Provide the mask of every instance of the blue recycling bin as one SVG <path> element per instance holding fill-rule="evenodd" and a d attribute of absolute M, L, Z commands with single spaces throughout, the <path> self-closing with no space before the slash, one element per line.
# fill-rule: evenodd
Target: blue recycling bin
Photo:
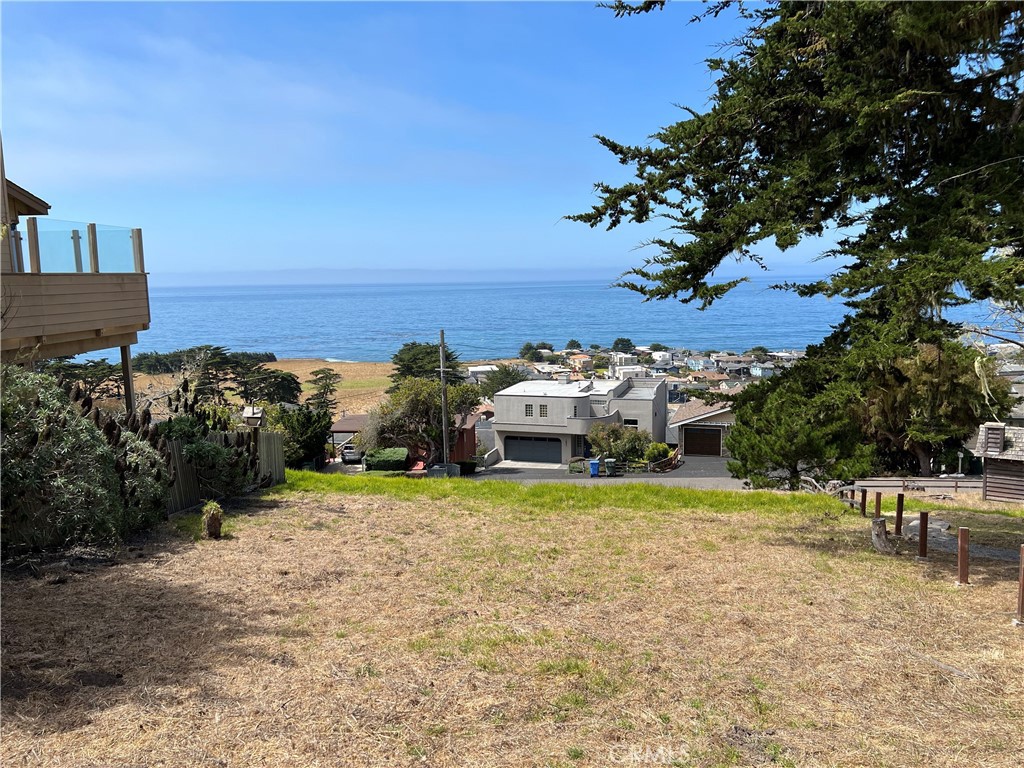
<path fill-rule="evenodd" d="M 590 473 L 590 477 L 595 478 L 599 476 L 600 466 L 600 460 L 596 459 L 589 460 Z"/>

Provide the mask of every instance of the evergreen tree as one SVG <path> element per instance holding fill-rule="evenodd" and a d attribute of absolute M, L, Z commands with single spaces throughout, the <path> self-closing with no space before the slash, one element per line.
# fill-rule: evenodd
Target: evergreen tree
<path fill-rule="evenodd" d="M 621 186 L 598 183 L 599 202 L 590 212 L 570 217 L 594 226 L 668 218 L 670 233 L 651 242 L 659 251 L 621 283 L 651 299 L 676 298 L 708 305 L 740 281 L 711 282 L 712 273 L 727 259 L 737 258 L 759 268 L 763 259 L 753 248 L 765 240 L 784 250 L 830 229 L 851 232 L 826 253 L 839 264 L 830 278 L 793 287 L 801 293 L 846 297 L 855 313 L 847 330 L 854 339 L 877 336 L 880 324 L 902 327 L 904 340 L 929 339 L 928 320 L 935 320 L 945 307 L 988 297 L 1019 302 L 1024 296 L 1024 194 L 1024 106 L 1019 85 L 1024 65 L 1024 4 L 1005 2 L 912 3 L 787 2 L 738 7 L 751 26 L 731 47 L 733 58 L 712 58 L 707 64 L 717 75 L 711 106 L 657 132 L 649 145 L 629 146 L 598 136 L 621 163 L 634 168 L 636 179 Z M 662 3 L 614 4 L 618 16 L 660 8 Z M 731 3 L 714 3 L 703 17 L 718 15 Z"/>
<path fill-rule="evenodd" d="M 405 343 L 391 358 L 396 370 L 390 376 L 393 383 L 388 392 L 394 392 L 404 379 L 411 378 L 440 379 L 440 345 L 413 341 Z M 465 374 L 460 366 L 459 354 L 446 345 L 446 378 L 451 383 L 459 383 L 465 380 Z"/>
<path fill-rule="evenodd" d="M 485 397 L 492 398 L 498 392 L 521 382 L 528 380 L 528 375 L 517 366 L 505 364 L 499 364 L 496 371 L 490 372 L 480 387 L 481 394 Z"/>
<path fill-rule="evenodd" d="M 576 339 L 570 339 L 567 343 L 565 348 L 571 350 L 582 350 L 582 344 Z"/>
<path fill-rule="evenodd" d="M 325 411 L 333 415 L 337 406 L 335 395 L 342 379 L 342 375 L 329 368 L 320 368 L 311 372 L 312 378 L 311 382 L 315 392 L 307 400 L 307 404 L 316 410 Z"/>
<path fill-rule="evenodd" d="M 612 350 L 616 352 L 625 353 L 631 353 L 635 348 L 635 346 L 629 338 L 624 337 L 620 337 L 615 339 L 612 345 Z"/>

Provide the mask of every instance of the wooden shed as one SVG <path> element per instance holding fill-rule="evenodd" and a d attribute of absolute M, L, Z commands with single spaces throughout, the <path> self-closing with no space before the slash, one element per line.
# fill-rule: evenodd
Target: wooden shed
<path fill-rule="evenodd" d="M 976 452 L 983 460 L 983 480 L 982 495 L 984 500 L 1024 503 L 1024 427 L 1016 427 L 990 421 L 980 428 Z"/>

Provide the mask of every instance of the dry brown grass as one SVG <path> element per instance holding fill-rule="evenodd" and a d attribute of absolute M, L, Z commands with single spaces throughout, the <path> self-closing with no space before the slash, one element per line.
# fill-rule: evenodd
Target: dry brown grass
<path fill-rule="evenodd" d="M 341 374 L 343 378 L 336 396 L 338 403 L 335 416 L 340 416 L 343 411 L 349 413 L 365 413 L 380 403 L 391 383 L 389 377 L 393 370 L 392 363 L 335 363 L 312 359 L 287 359 L 265 364 L 266 367 L 294 373 L 305 386 L 312 380 L 312 372 L 320 368 L 329 368 Z M 149 375 L 135 374 L 136 389 L 143 401 L 159 393 L 171 391 L 175 385 L 175 376 L 168 374 Z M 158 402 L 153 411 L 159 415 L 166 415 L 161 412 L 162 402 Z M 303 398 L 311 394 L 307 385 Z"/>
<path fill-rule="evenodd" d="M 886 559 L 869 551 L 863 519 L 682 510 L 669 513 L 600 509 L 525 513 L 464 501 L 398 501 L 386 496 L 294 496 L 254 503 L 230 520 L 226 540 L 194 543 L 169 534 L 115 566 L 48 580 L 5 580 L 3 599 L 3 765 L 344 766 L 603 766 L 616 764 L 757 765 L 1017 766 L 1024 751 L 1024 630 L 1011 627 L 1016 565 L 991 560 L 975 564 L 973 588 L 956 589 L 952 559 L 939 554 L 924 567 L 905 557 Z"/>

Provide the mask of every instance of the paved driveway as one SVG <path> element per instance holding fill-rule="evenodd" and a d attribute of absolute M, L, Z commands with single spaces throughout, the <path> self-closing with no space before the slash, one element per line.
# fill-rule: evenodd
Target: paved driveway
<path fill-rule="evenodd" d="M 502 462 L 490 468 L 479 471 L 469 478 L 476 480 L 501 480 L 524 483 L 553 482 L 564 482 L 582 485 L 599 485 L 640 482 L 679 487 L 738 490 L 743 489 L 743 481 L 731 477 L 726 467 L 726 459 L 718 457 L 689 456 L 681 466 L 669 473 L 642 473 L 610 478 L 604 476 L 594 479 L 586 475 L 568 474 L 565 465 L 556 465 L 521 462 Z"/>

